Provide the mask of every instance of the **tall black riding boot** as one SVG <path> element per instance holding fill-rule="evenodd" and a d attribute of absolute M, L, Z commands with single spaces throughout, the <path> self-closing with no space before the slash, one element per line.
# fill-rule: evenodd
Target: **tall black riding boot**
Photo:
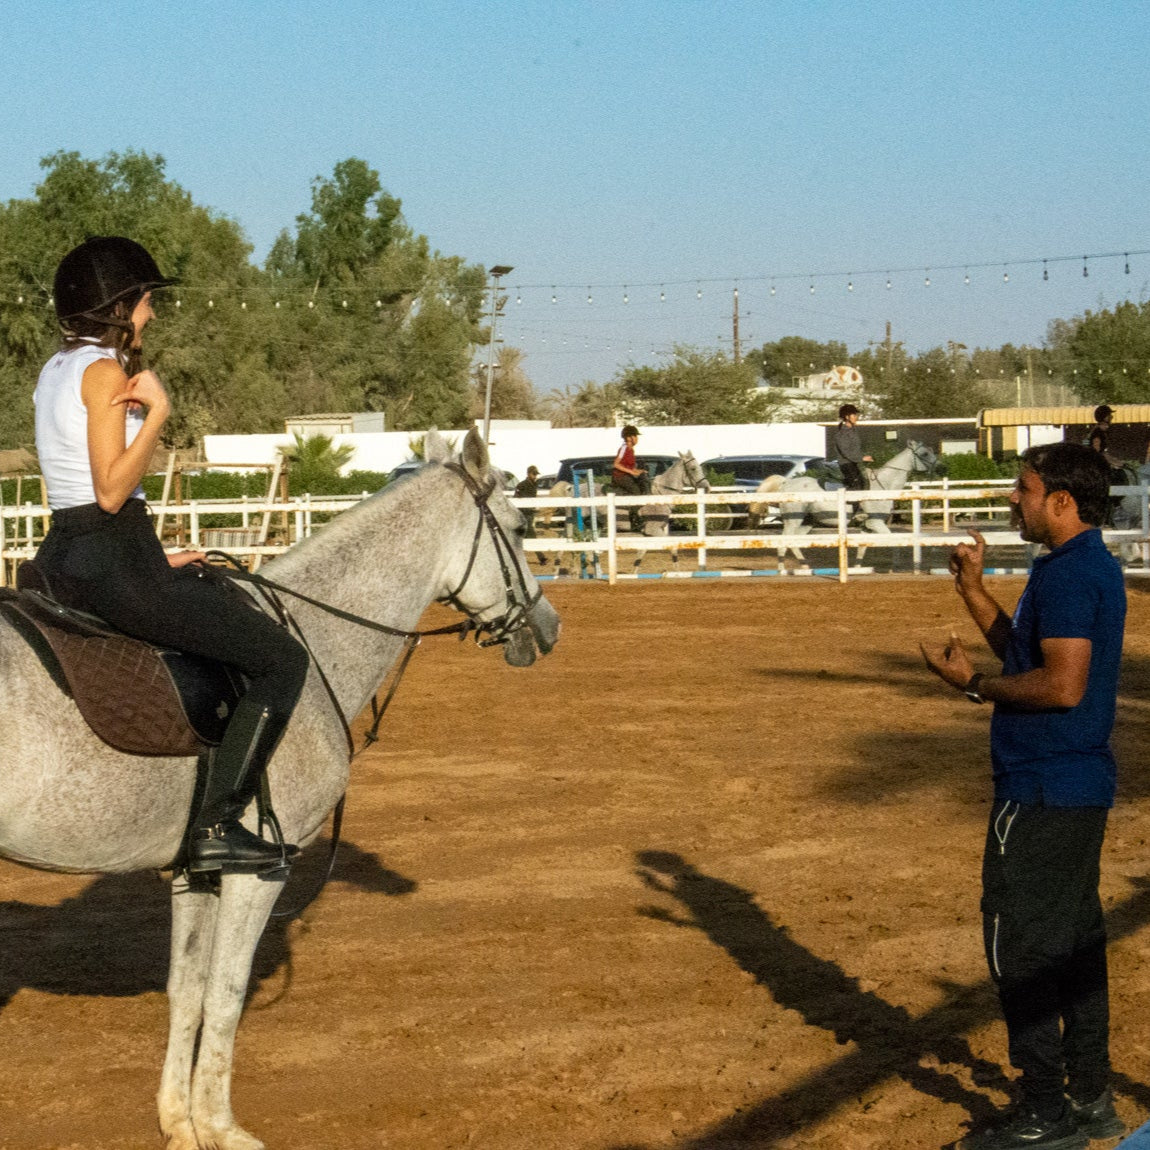
<path fill-rule="evenodd" d="M 260 775 L 284 727 L 273 720 L 268 708 L 246 698 L 240 701 L 220 745 L 212 754 L 203 800 L 189 837 L 188 854 L 190 872 L 254 873 L 285 866 L 298 852 L 298 848 L 289 844 L 278 845 L 263 839 L 246 828 L 239 821 L 258 788 Z"/>

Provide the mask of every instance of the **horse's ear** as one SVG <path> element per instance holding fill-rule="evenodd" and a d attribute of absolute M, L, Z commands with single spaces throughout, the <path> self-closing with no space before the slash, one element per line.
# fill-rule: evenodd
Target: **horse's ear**
<path fill-rule="evenodd" d="M 476 481 L 481 482 L 485 479 L 489 469 L 490 463 L 487 445 L 475 427 L 471 427 L 465 438 L 462 453 L 462 463 L 464 468 Z"/>
<path fill-rule="evenodd" d="M 424 439 L 424 460 L 429 463 L 442 463 L 451 458 L 451 448 L 444 436 L 439 433 L 435 427 L 428 429 Z"/>

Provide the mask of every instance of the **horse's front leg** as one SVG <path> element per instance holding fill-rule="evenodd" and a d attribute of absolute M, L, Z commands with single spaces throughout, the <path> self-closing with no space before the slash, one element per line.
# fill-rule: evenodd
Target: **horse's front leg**
<path fill-rule="evenodd" d="M 204 991 L 211 953 L 218 901 L 215 890 L 190 885 L 186 877 L 180 876 L 172 882 L 172 919 L 170 968 L 167 988 L 170 1017 L 168 1046 L 157 1099 L 160 1125 L 170 1150 L 197 1150 L 198 1145 L 191 1117 L 191 1076 L 195 1043 L 202 1017 Z"/>
<path fill-rule="evenodd" d="M 282 887 L 282 881 L 243 875 L 223 876 L 206 983 L 204 987 L 200 1043 L 192 1080 L 191 1101 L 192 1122 L 200 1150 L 263 1150 L 263 1144 L 236 1124 L 231 1110 L 230 1093 L 235 1034 L 242 1011 L 254 953 L 276 899 Z"/>

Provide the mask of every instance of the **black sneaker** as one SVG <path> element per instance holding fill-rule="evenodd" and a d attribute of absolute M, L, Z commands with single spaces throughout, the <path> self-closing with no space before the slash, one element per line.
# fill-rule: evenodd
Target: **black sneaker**
<path fill-rule="evenodd" d="M 1058 1119 L 1043 1119 L 1024 1104 L 1007 1113 L 1002 1123 L 992 1128 L 969 1135 L 958 1143 L 958 1150 L 1025 1150 L 1033 1147 L 1042 1150 L 1087 1150 L 1089 1138 L 1076 1124 L 1068 1105 Z"/>
<path fill-rule="evenodd" d="M 1111 1090 L 1107 1088 L 1091 1103 L 1078 1103 L 1072 1097 L 1069 1101 L 1069 1109 L 1078 1129 L 1090 1139 L 1100 1139 L 1120 1136 L 1126 1133 L 1126 1125 L 1116 1113 Z"/>

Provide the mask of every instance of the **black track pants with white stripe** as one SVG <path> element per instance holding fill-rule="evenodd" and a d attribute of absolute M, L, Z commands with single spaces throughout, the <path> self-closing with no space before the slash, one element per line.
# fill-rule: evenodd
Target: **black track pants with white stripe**
<path fill-rule="evenodd" d="M 1100 858 L 1108 811 L 1098 807 L 1051 807 L 998 800 L 993 804 L 984 854 L 982 910 L 987 961 L 998 988 L 1008 1032 L 1011 1064 L 1022 1073 L 1023 1098 L 1040 1113 L 1052 1117 L 1061 1111 L 1066 1087 L 1077 1101 L 1092 1101 L 1107 1087 L 1109 1075 L 1109 1025 L 1105 929 L 1098 889 Z"/>

